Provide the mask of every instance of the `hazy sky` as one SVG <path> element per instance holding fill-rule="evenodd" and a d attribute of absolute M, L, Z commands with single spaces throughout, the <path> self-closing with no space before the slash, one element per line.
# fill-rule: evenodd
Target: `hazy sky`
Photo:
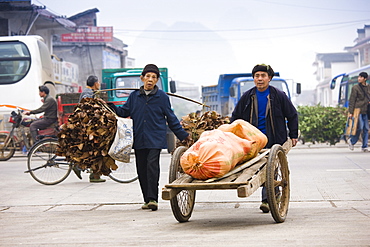
<path fill-rule="evenodd" d="M 370 0 L 312 0 L 308 1 L 290 0 L 191 0 L 184 1 L 170 0 L 129 0 L 65 0 L 61 1 L 49 0 L 32 0 L 33 4 L 46 6 L 48 10 L 58 15 L 69 16 L 94 8 L 100 9 L 97 14 L 98 26 L 113 26 L 115 36 L 121 39 L 127 46 L 129 57 L 136 58 L 136 67 L 141 67 L 148 63 L 154 63 L 162 67 L 168 67 L 171 79 L 204 85 L 217 84 L 219 74 L 250 72 L 255 64 L 262 63 L 270 64 L 275 71 L 280 71 L 281 77 L 302 83 L 303 89 L 313 89 L 317 83 L 313 75 L 315 70 L 312 65 L 315 59 L 315 54 L 325 52 L 343 52 L 345 46 L 353 46 L 357 35 L 357 30 L 366 24 L 370 25 Z"/>

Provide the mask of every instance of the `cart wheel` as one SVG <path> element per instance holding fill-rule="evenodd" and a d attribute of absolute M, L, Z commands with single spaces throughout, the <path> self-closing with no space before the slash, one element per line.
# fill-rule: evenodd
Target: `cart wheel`
<path fill-rule="evenodd" d="M 281 223 L 284 222 L 287 215 L 290 197 L 290 193 L 289 170 L 286 155 L 283 149 L 280 145 L 275 145 L 271 148 L 267 163 L 266 187 L 267 195 L 268 202 L 272 216 L 277 223 Z"/>
<path fill-rule="evenodd" d="M 180 222 L 184 222 L 188 221 L 191 216 L 194 206 L 195 202 L 195 198 L 196 190 L 182 190 L 174 197 L 170 200 L 171 208 L 175 218 Z M 182 175 L 185 174 L 184 173 L 180 164 L 180 158 L 187 149 L 187 147 L 181 146 L 174 151 L 171 160 L 169 174 L 169 183 L 171 183 Z"/>

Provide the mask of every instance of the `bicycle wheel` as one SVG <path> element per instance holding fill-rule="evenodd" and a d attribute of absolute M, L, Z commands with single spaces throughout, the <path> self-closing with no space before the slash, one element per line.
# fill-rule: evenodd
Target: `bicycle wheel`
<path fill-rule="evenodd" d="M 42 140 L 36 143 L 30 150 L 28 156 L 28 171 L 35 180 L 40 183 L 46 185 L 54 185 L 59 183 L 63 181 L 67 178 L 70 173 L 72 169 L 72 165 L 65 160 L 65 157 L 55 155 L 58 144 L 58 140 L 53 138 L 54 139 L 48 139 Z"/>
<path fill-rule="evenodd" d="M 127 163 L 116 161 L 116 165 L 119 167 L 115 170 L 112 170 L 112 171 L 109 175 L 110 178 L 115 181 L 121 183 L 129 183 L 134 181 L 138 179 L 138 177 L 136 167 L 135 155 L 132 153 L 130 156 L 130 161 L 131 162 Z"/>
<path fill-rule="evenodd" d="M 174 216 L 180 223 L 188 221 L 192 214 L 195 203 L 196 190 L 181 190 L 177 195 L 170 200 L 171 208 Z M 169 183 L 171 183 L 175 180 L 183 175 L 184 173 L 180 164 L 180 159 L 182 155 L 188 148 L 184 146 L 179 146 L 181 147 L 176 148 L 172 156 L 170 165 L 169 178 Z"/>
<path fill-rule="evenodd" d="M 290 190 L 289 173 L 288 162 L 285 153 L 283 149 L 280 145 L 276 144 L 271 148 L 267 163 L 266 185 L 267 197 L 270 208 L 271 213 L 274 219 L 277 223 L 281 223 L 285 221 L 287 215 L 290 197 Z"/>
<path fill-rule="evenodd" d="M 6 161 L 10 159 L 10 158 L 14 156 L 16 146 L 15 148 L 14 138 L 10 138 L 10 140 L 8 140 L 8 144 L 6 145 L 5 142 L 6 139 L 8 135 L 3 133 L 1 133 L 0 136 L 0 161 Z M 5 144 L 6 146 L 5 148 Z"/>

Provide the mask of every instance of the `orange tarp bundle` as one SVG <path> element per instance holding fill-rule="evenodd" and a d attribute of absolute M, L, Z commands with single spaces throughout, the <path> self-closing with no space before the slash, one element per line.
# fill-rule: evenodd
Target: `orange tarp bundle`
<path fill-rule="evenodd" d="M 255 143 L 252 147 L 251 151 L 244 160 L 248 160 L 255 157 L 261 149 L 263 149 L 266 145 L 268 140 L 265 134 L 264 134 L 257 128 L 248 122 L 240 119 L 236 120 L 230 124 L 224 124 L 222 125 L 217 129 L 226 132 L 230 132 L 241 138 L 252 141 L 255 141 Z"/>
<path fill-rule="evenodd" d="M 180 163 L 185 173 L 186 173 L 197 179 L 202 179 L 202 180 L 215 177 L 221 177 L 235 167 L 237 164 L 245 159 L 246 154 L 250 153 L 252 145 L 255 142 L 240 138 L 234 134 L 229 132 L 224 132 L 217 129 L 215 130 L 203 132 L 197 142 L 196 142 L 181 156 Z"/>

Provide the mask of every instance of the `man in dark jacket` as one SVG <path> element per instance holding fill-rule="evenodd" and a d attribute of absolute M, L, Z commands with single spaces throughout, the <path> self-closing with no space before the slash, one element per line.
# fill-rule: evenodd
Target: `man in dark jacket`
<path fill-rule="evenodd" d="M 134 139 L 133 148 L 135 152 L 136 163 L 139 180 L 144 200 L 144 204 L 141 209 L 146 209 L 157 210 L 159 178 L 160 172 L 159 160 L 161 149 L 167 149 L 166 132 L 167 130 L 166 121 L 169 127 L 180 140 L 189 139 L 189 134 L 183 129 L 171 108 L 169 98 L 166 93 L 159 89 L 156 85 L 160 76 L 159 68 L 153 64 L 147 64 L 143 70 L 141 77 L 144 84 L 140 89 L 131 93 L 126 103 L 122 107 L 117 107 L 111 104 L 110 105 L 116 112 L 118 116 L 125 117 L 131 117 L 133 121 Z"/>
<path fill-rule="evenodd" d="M 358 121 L 356 134 L 350 136 L 349 145 L 349 149 L 353 151 L 355 145 L 359 139 L 360 134 L 362 131 L 362 152 L 368 152 L 368 138 L 369 126 L 368 119 L 370 116 L 367 116 L 367 107 L 370 102 L 369 98 L 370 96 L 370 87 L 366 83 L 368 76 L 367 72 L 361 72 L 358 77 L 358 83 L 352 87 L 351 94 L 349 100 L 349 118 L 353 117 L 355 107 L 360 109 L 360 113 L 358 117 Z"/>
<path fill-rule="evenodd" d="M 275 144 L 282 144 L 287 141 L 288 135 L 291 138 L 293 147 L 297 144 L 298 138 L 298 115 L 295 108 L 285 93 L 274 87 L 269 85 L 274 75 L 274 72 L 270 65 L 260 64 L 253 67 L 252 74 L 254 79 L 255 87 L 245 92 L 240 99 L 232 113 L 231 122 L 238 119 L 242 119 L 249 122 L 260 130 L 267 136 L 268 140 L 266 148 L 270 148 Z M 265 187 L 262 188 L 262 202 L 260 209 L 265 213 L 269 213 L 269 207 L 267 201 L 267 196 Z M 289 130 L 289 134 L 288 133 L 287 126 Z"/>
<path fill-rule="evenodd" d="M 43 105 L 39 108 L 35 110 L 23 112 L 27 115 L 41 113 L 45 112 L 43 118 L 38 119 L 30 124 L 30 132 L 32 137 L 34 141 L 36 141 L 38 130 L 42 130 L 47 128 L 51 125 L 57 122 L 57 104 L 56 99 L 49 95 L 49 89 L 47 86 L 43 85 L 44 86 L 39 86 L 39 96 L 43 98 Z"/>

